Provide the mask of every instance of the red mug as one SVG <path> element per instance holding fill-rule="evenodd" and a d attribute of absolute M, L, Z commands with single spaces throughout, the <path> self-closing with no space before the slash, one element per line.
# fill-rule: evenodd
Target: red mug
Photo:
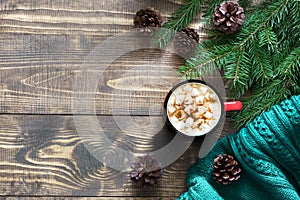
<path fill-rule="evenodd" d="M 226 111 L 238 111 L 242 109 L 242 103 L 239 101 L 223 102 L 222 98 L 216 89 L 212 86 L 204 81 L 195 79 L 185 81 L 181 82 L 173 87 L 168 94 L 165 100 L 164 105 L 164 112 L 167 124 L 172 128 L 181 133 L 190 136 L 197 136 L 204 135 L 210 132 L 215 129 L 218 125 L 220 120 L 224 116 Z M 211 98 L 211 100 L 207 99 Z"/>

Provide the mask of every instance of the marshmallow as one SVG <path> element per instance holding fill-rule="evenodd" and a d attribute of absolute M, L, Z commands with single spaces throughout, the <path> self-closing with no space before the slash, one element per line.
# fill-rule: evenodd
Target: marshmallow
<path fill-rule="evenodd" d="M 193 130 L 194 129 L 199 127 L 199 125 L 196 120 L 192 125 Z"/>
<path fill-rule="evenodd" d="M 200 95 L 201 96 L 197 96 L 195 100 L 196 104 L 203 104 L 204 102 L 204 96 Z"/>
<path fill-rule="evenodd" d="M 176 111 L 176 108 L 173 106 L 168 105 L 167 108 L 169 113 L 172 114 Z"/>
<path fill-rule="evenodd" d="M 174 116 L 178 118 L 179 120 L 183 120 L 187 115 L 186 114 L 183 110 L 177 110 L 174 114 Z"/>
<path fill-rule="evenodd" d="M 184 121 L 180 121 L 175 123 L 175 128 L 180 131 L 183 131 L 185 127 L 185 125 Z"/>
<path fill-rule="evenodd" d="M 194 119 L 190 117 L 185 121 L 187 122 L 185 122 L 187 127 L 191 127 L 193 125 Z"/>
<path fill-rule="evenodd" d="M 208 87 L 201 86 L 200 89 L 201 94 L 206 94 L 208 89 L 206 88 Z"/>
<path fill-rule="evenodd" d="M 204 119 L 199 119 L 195 122 L 199 125 L 200 125 L 206 122 L 205 121 Z"/>
<path fill-rule="evenodd" d="M 199 106 L 198 108 L 198 112 L 201 114 L 205 113 L 208 109 L 207 108 L 203 106 Z"/>
<path fill-rule="evenodd" d="M 176 123 L 180 121 L 179 120 L 176 116 L 171 116 L 170 119 L 171 124 L 172 123 Z"/>
<path fill-rule="evenodd" d="M 203 131 L 208 131 L 210 127 L 210 126 L 205 123 L 204 123 L 200 125 L 199 129 Z"/>
<path fill-rule="evenodd" d="M 205 112 L 203 116 L 207 119 L 212 119 L 213 115 L 211 112 Z"/>
<path fill-rule="evenodd" d="M 201 116 L 199 112 L 194 112 L 192 115 L 193 118 L 195 119 L 199 119 Z"/>
<path fill-rule="evenodd" d="M 184 85 L 183 91 L 186 93 L 190 93 L 193 89 L 191 85 L 189 84 L 185 86 Z"/>
<path fill-rule="evenodd" d="M 204 96 L 204 98 L 208 101 L 210 101 L 210 93 L 207 92 Z"/>
<path fill-rule="evenodd" d="M 176 100 L 175 96 L 173 95 L 171 95 L 168 102 L 168 105 L 172 105 L 175 104 Z"/>
<path fill-rule="evenodd" d="M 189 106 L 185 107 L 184 111 L 189 115 L 190 115 L 193 108 L 193 106 L 191 105 L 187 105 Z"/>
<path fill-rule="evenodd" d="M 200 94 L 198 89 L 194 88 L 193 88 L 191 92 L 191 96 L 194 97 L 198 96 Z"/>
<path fill-rule="evenodd" d="M 193 100 L 193 98 L 189 95 L 185 97 L 184 102 L 186 104 L 192 104 Z"/>
<path fill-rule="evenodd" d="M 182 95 L 178 95 L 174 98 L 176 98 L 176 104 L 180 105 L 181 104 L 182 104 L 185 99 L 185 95 L 181 94 Z"/>

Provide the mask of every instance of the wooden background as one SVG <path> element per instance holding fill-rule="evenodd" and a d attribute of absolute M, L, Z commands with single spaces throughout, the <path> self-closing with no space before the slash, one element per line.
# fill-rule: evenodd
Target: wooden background
<path fill-rule="evenodd" d="M 0 0 L 0 197 L 11 199 L 34 197 L 44 197 L 41 199 L 67 199 L 75 197 L 86 199 L 93 199 L 88 197 L 92 197 L 100 199 L 133 199 L 137 198 L 148 199 L 174 199 L 186 190 L 185 185 L 185 178 L 188 168 L 196 161 L 200 145 L 203 138 L 197 138 L 185 154 L 165 169 L 161 180 L 155 187 L 139 188 L 129 179 L 129 174 L 111 169 L 94 158 L 84 147 L 74 124 L 71 104 L 73 93 L 74 78 L 85 58 L 100 42 L 112 36 L 132 29 L 133 17 L 140 8 L 151 6 L 160 10 L 165 21 L 180 5 L 181 0 L 28 0 Z M 184 62 L 179 56 L 159 50 L 149 50 L 131 52 L 117 59 L 105 72 L 105 80 L 99 84 L 96 96 L 98 119 L 106 133 L 116 134 L 119 139 L 114 144 L 121 147 L 148 151 L 155 150 L 173 137 L 161 135 L 154 140 L 148 129 L 143 132 L 133 129 L 129 135 L 121 130 L 114 121 L 112 115 L 112 110 L 118 107 L 108 106 L 111 100 L 111 90 L 131 90 L 135 93 L 130 99 L 131 110 L 130 115 L 134 117 L 137 123 L 147 123 L 149 110 L 142 108 L 148 108 L 154 103 L 162 103 L 169 89 L 159 87 L 155 70 L 150 67 L 145 76 L 153 84 L 144 90 L 136 91 L 132 84 L 135 80 L 131 76 L 127 79 L 121 76 L 129 69 L 143 67 L 157 61 L 166 66 L 162 74 L 174 82 L 178 79 L 176 72 L 176 67 Z M 230 119 L 228 117 L 223 134 L 231 133 Z M 192 27 L 199 28 L 200 22 L 199 16 L 192 22 Z"/>

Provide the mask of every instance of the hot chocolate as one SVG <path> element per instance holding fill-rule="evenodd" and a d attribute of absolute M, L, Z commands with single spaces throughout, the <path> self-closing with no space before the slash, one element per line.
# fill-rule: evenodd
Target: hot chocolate
<path fill-rule="evenodd" d="M 173 127 L 184 134 L 191 136 L 197 136 L 202 135 L 207 133 L 215 127 L 221 115 L 221 104 L 217 95 L 211 88 L 204 84 L 195 82 L 196 83 L 190 82 L 182 85 L 176 88 L 172 93 L 169 98 L 167 104 L 167 115 L 169 120 Z"/>

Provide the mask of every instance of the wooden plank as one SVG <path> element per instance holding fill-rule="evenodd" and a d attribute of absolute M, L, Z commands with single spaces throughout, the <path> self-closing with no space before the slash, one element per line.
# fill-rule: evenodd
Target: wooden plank
<path fill-rule="evenodd" d="M 3 63 L 0 68 L 0 98 L 1 102 L 0 111 L 2 113 L 62 114 L 72 114 L 72 98 L 77 95 L 74 86 L 74 79 L 77 74 L 81 73 L 80 66 L 84 56 L 79 54 L 77 59 L 72 60 L 72 56 L 68 57 L 70 53 L 63 53 L 54 60 L 50 55 L 46 58 L 38 54 L 25 58 L 25 56 L 9 55 L 12 59 L 6 60 L 8 55 L 1 59 Z M 183 59 L 177 55 L 159 50 L 140 50 L 126 54 L 119 58 L 109 66 L 99 78 L 99 84 L 94 99 L 89 100 L 96 103 L 96 112 L 99 114 L 112 114 L 113 109 L 119 112 L 124 111 L 124 106 L 118 102 L 122 99 L 123 102 L 128 101 L 130 114 L 141 115 L 145 115 L 154 104 L 160 104 L 162 107 L 165 96 L 175 83 L 180 81 L 176 71 L 177 66 L 184 63 Z M 161 114 L 161 110 L 156 110 L 153 114 Z M 86 80 L 86 85 L 90 80 Z M 51 49 L 56 47 L 50 47 Z"/>
<path fill-rule="evenodd" d="M 128 172 L 120 172 L 102 164 L 99 160 L 95 159 L 86 149 L 83 144 L 85 138 L 79 137 L 72 116 L 48 115 L 39 116 L 37 115 L 1 115 L 0 122 L 0 195 L 25 196 L 29 195 L 38 196 L 102 196 L 106 197 L 123 196 L 174 197 L 179 196 L 185 189 L 185 178 L 188 168 L 196 161 L 202 138 L 197 138 L 187 151 L 180 158 L 170 165 L 166 167 L 161 180 L 156 186 L 148 188 L 139 188 L 130 180 Z M 168 143 L 172 138 L 174 133 L 163 134 L 157 133 L 157 124 L 152 124 L 153 128 L 146 129 L 142 132 L 130 123 L 127 128 L 132 131 L 123 131 L 116 123 L 112 116 L 98 116 L 98 120 L 107 136 L 111 139 L 113 148 L 121 148 L 140 153 L 150 152 L 162 147 Z M 135 117 L 135 123 L 142 124 L 148 121 L 148 117 Z M 229 120 L 222 134 L 231 132 Z M 163 129 L 165 133 L 169 129 Z"/>
<path fill-rule="evenodd" d="M 146 200 L 154 200 L 152 199 L 159 200 L 169 200 L 173 198 L 167 197 L 54 197 L 48 196 L 46 197 L 17 197 L 19 198 L 12 197 L 8 197 L 7 200 L 16 200 L 14 199 L 23 200 L 137 200 L 141 199 Z"/>
<path fill-rule="evenodd" d="M 151 6 L 160 10 L 165 21 L 174 11 L 178 9 L 179 4 L 171 1 L 161 1 L 151 0 L 142 1 L 120 0 L 109 1 L 109 0 L 96 1 L 92 0 L 82 1 L 62 1 L 42 0 L 38 1 L 26 0 L 11 0 L 0 4 L 1 12 L 1 32 L 12 33 L 50 34 L 57 34 L 72 35 L 76 34 L 93 35 L 110 35 L 132 29 L 132 20 L 135 14 L 139 9 Z"/>

